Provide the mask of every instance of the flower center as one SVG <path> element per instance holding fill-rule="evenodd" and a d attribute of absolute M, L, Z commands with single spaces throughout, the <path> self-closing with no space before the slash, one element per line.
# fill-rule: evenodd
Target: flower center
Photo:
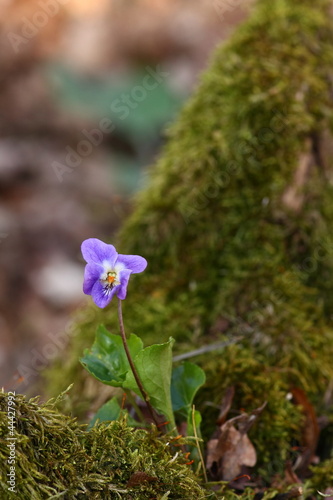
<path fill-rule="evenodd" d="M 113 271 L 109 271 L 106 275 L 106 278 L 105 278 L 101 280 L 104 285 L 105 288 L 107 289 L 111 289 L 120 284 L 120 283 L 117 279 L 117 272 Z"/>
<path fill-rule="evenodd" d="M 107 275 L 107 281 L 109 284 L 113 284 L 116 279 L 116 273 L 114 272 L 108 272 Z"/>

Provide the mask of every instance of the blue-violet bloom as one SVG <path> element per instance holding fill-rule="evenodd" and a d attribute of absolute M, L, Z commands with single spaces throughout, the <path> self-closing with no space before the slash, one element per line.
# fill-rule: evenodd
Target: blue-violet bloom
<path fill-rule="evenodd" d="M 114 246 L 103 242 L 95 238 L 90 238 L 83 242 L 81 248 L 82 254 L 87 263 L 85 269 L 83 289 L 84 293 L 92 296 L 93 300 L 98 307 L 103 308 L 110 303 L 114 295 L 123 301 L 126 297 L 127 289 L 129 278 L 132 273 L 139 273 L 145 270 L 147 266 L 147 261 L 143 257 L 135 255 L 128 255 L 118 254 Z"/>

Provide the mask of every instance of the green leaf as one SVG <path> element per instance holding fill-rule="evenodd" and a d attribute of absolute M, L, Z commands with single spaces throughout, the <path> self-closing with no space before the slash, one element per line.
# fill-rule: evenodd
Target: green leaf
<path fill-rule="evenodd" d="M 174 426 L 174 419 L 172 407 L 170 386 L 171 382 L 172 362 L 172 346 L 175 340 L 170 338 L 168 342 L 163 344 L 155 344 L 144 349 L 138 353 L 134 360 L 134 363 L 145 390 L 149 396 L 152 406 L 170 422 L 170 426 Z M 135 392 L 140 396 L 141 395 L 134 378 L 132 372 L 128 372 L 123 386 Z"/>
<path fill-rule="evenodd" d="M 100 423 L 113 421 L 118 419 L 121 413 L 128 413 L 127 410 L 123 410 L 120 405 L 117 397 L 114 397 L 111 399 L 100 408 L 90 422 L 87 429 L 91 429 L 98 420 Z M 141 424 L 128 415 L 127 417 L 127 421 L 130 426 L 134 426 L 143 425 Z"/>
<path fill-rule="evenodd" d="M 100 422 L 103 422 L 117 420 L 121 412 L 121 408 L 118 401 L 117 397 L 114 397 L 111 399 L 100 408 L 90 422 L 88 428 L 88 430 L 93 427 L 97 420 Z"/>
<path fill-rule="evenodd" d="M 185 362 L 174 369 L 172 374 L 171 391 L 173 411 L 178 412 L 187 419 L 192 406 L 195 395 L 200 387 L 205 383 L 205 372 L 198 366 L 189 362 Z"/>
<path fill-rule="evenodd" d="M 126 377 L 127 372 L 131 370 L 126 355 L 120 335 L 115 335 L 108 332 L 104 326 L 99 326 L 97 330 L 95 341 L 91 349 L 86 351 L 80 361 L 90 374 L 103 383 L 109 385 L 116 387 L 122 387 Z M 143 349 L 143 344 L 141 339 L 132 333 L 128 340 L 129 350 L 133 358 Z"/>

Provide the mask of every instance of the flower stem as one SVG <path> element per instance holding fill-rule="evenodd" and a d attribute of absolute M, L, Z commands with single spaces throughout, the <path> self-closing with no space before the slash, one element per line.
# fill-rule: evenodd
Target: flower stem
<path fill-rule="evenodd" d="M 133 373 L 135 380 L 144 400 L 146 403 L 147 407 L 152 419 L 157 427 L 159 428 L 159 423 L 156 417 L 155 412 L 150 402 L 149 397 L 147 393 L 144 388 L 136 369 L 128 347 L 124 326 L 122 311 L 122 303 L 121 299 L 118 299 L 118 315 L 121 335 L 123 343 L 127 358 Z"/>

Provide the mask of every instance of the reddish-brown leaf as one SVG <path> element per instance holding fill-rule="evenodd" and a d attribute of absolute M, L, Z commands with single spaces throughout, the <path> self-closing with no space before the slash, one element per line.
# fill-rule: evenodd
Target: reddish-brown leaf
<path fill-rule="evenodd" d="M 297 461 L 294 469 L 301 473 L 305 471 L 314 459 L 319 437 L 319 432 L 320 432 L 316 415 L 314 409 L 303 390 L 299 388 L 293 388 L 291 392 L 292 392 L 294 402 L 301 407 L 305 418 L 302 437 L 302 441 L 301 445 L 304 450 L 302 454 Z"/>

